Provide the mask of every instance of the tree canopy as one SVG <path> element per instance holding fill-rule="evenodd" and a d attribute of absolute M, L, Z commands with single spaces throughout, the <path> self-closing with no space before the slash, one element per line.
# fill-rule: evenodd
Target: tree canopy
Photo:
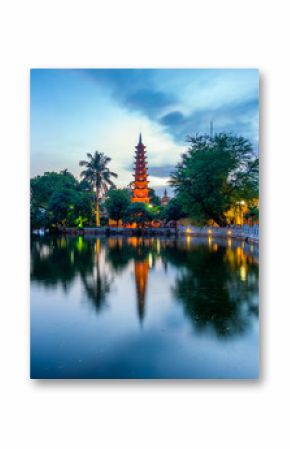
<path fill-rule="evenodd" d="M 176 193 L 182 204 L 183 211 L 198 224 L 205 224 L 210 220 L 221 226 L 227 225 L 226 212 L 240 200 L 251 200 L 258 196 L 258 178 L 259 162 L 254 153 L 251 143 L 247 139 L 226 134 L 218 134 L 211 138 L 206 135 L 187 138 L 190 146 L 187 152 L 183 154 L 180 162 L 171 177 L 171 184 L 175 189 Z"/>
<path fill-rule="evenodd" d="M 94 203 L 92 194 L 87 190 L 87 186 L 83 183 L 79 183 L 75 177 L 65 169 L 61 173 L 47 172 L 42 176 L 38 176 L 31 179 L 31 228 L 49 227 L 53 225 L 82 226 L 86 223 L 91 222 Z"/>
<path fill-rule="evenodd" d="M 129 194 L 126 190 L 116 189 L 110 189 L 108 193 L 106 203 L 105 201 L 105 206 L 108 212 L 108 217 L 118 222 L 122 219 L 126 211 L 130 204 L 130 198 Z"/>
<path fill-rule="evenodd" d="M 141 203 L 135 202 L 137 203 L 131 203 L 127 209 L 125 214 L 124 215 L 124 222 L 129 224 L 136 223 L 137 227 L 139 227 L 143 228 L 146 224 L 151 222 L 154 218 L 155 213 L 154 215 L 153 209 L 152 211 L 147 204 Z"/>
<path fill-rule="evenodd" d="M 149 188 L 148 191 L 150 202 L 154 207 L 159 206 L 160 206 L 161 202 L 160 197 L 158 196 L 153 188 Z"/>
<path fill-rule="evenodd" d="M 162 208 L 160 215 L 160 219 L 164 220 L 165 224 L 169 222 L 170 221 L 174 221 L 175 223 L 180 219 L 186 216 L 182 208 L 182 204 L 180 200 L 177 198 L 172 198 L 166 206 Z"/>
<path fill-rule="evenodd" d="M 74 176 L 69 172 L 66 169 L 59 173 L 53 172 L 46 172 L 41 176 L 37 176 L 31 179 L 30 183 L 31 191 L 31 200 L 34 206 L 42 208 L 47 209 L 49 201 L 53 193 L 60 190 L 65 189 L 77 189 L 78 185 L 78 182 Z"/>

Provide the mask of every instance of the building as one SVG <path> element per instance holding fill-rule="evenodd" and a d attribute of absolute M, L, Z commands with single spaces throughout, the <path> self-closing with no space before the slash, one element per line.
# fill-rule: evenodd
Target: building
<path fill-rule="evenodd" d="M 169 202 L 170 201 L 170 197 L 167 195 L 167 191 L 165 188 L 164 193 L 164 194 L 162 198 L 161 199 L 161 204 L 162 206 L 166 206 Z"/>
<path fill-rule="evenodd" d="M 135 168 L 133 186 L 133 191 L 132 202 L 141 202 L 149 204 L 150 200 L 149 201 L 148 183 L 149 185 L 147 170 L 147 161 L 145 147 L 142 141 L 142 137 L 140 132 L 138 145 L 134 148 L 136 149 L 135 154 Z"/>
<path fill-rule="evenodd" d="M 150 203 L 149 192 L 148 185 L 149 185 L 147 169 L 147 160 L 145 148 L 146 148 L 142 141 L 142 137 L 141 132 L 139 136 L 139 141 L 135 148 L 135 156 L 134 175 L 133 173 L 134 181 L 130 182 L 127 188 L 128 192 L 132 195 L 131 202 L 136 203 L 136 202 L 148 204 Z M 117 227 L 118 224 L 115 220 L 109 219 L 109 227 Z M 131 228 L 135 228 L 136 224 L 134 223 L 130 225 L 125 225 L 125 227 Z M 122 220 L 119 221 L 119 226 L 123 227 Z"/>

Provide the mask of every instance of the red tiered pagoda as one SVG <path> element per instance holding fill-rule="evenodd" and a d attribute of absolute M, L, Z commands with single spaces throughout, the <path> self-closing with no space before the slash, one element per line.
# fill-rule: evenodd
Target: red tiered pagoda
<path fill-rule="evenodd" d="M 142 142 L 142 137 L 140 133 L 138 146 L 136 146 L 135 157 L 135 164 L 134 183 L 133 181 L 134 186 L 133 193 L 132 202 L 138 202 L 149 203 L 148 186 L 149 182 L 147 178 L 147 171 L 146 154 L 145 147 Z"/>

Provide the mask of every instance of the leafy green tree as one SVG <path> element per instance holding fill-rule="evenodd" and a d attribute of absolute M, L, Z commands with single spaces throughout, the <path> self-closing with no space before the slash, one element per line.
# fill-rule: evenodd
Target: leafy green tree
<path fill-rule="evenodd" d="M 56 193 L 64 190 L 77 191 L 79 183 L 72 174 L 66 169 L 59 173 L 53 172 L 46 172 L 41 176 L 37 176 L 31 179 L 30 183 L 31 191 L 31 204 L 30 208 L 31 216 L 30 221 L 32 230 L 33 229 L 45 227 L 46 228 L 53 224 L 53 216 L 49 209 L 49 204 L 52 196 Z"/>
<path fill-rule="evenodd" d="M 249 208 L 247 212 L 246 212 L 244 216 L 246 219 L 251 221 L 252 223 L 259 220 L 259 208 L 256 206 L 249 206 Z"/>
<path fill-rule="evenodd" d="M 83 227 L 85 224 L 89 224 L 93 219 L 94 211 L 94 200 L 93 196 L 91 192 L 82 191 L 77 193 L 74 204 L 73 213 L 73 223 L 79 227 Z"/>
<path fill-rule="evenodd" d="M 126 211 L 130 204 L 130 198 L 129 194 L 126 190 L 114 189 L 110 189 L 108 193 L 107 199 L 105 203 L 105 206 L 108 212 L 109 218 L 113 219 L 113 220 L 117 221 L 117 226 L 119 225 L 119 221 L 122 219 L 126 212 Z"/>
<path fill-rule="evenodd" d="M 148 191 L 150 202 L 150 204 L 154 206 L 154 207 L 159 206 L 161 205 L 161 201 L 159 197 L 156 193 L 154 189 L 150 188 L 149 187 Z"/>
<path fill-rule="evenodd" d="M 160 217 L 165 223 L 166 224 L 170 221 L 171 221 L 175 222 L 175 226 L 177 225 L 177 221 L 180 219 L 185 217 L 187 215 L 183 212 L 181 201 L 176 198 L 172 198 L 166 206 L 161 210 Z"/>
<path fill-rule="evenodd" d="M 151 222 L 154 218 L 154 212 L 150 209 L 148 205 L 145 204 L 140 202 L 135 202 L 137 203 L 131 203 L 127 209 L 125 214 L 123 218 L 125 223 L 136 223 L 137 227 L 139 228 L 143 228 L 146 224 L 151 223 Z"/>
<path fill-rule="evenodd" d="M 220 226 L 225 226 L 227 222 L 225 213 L 240 200 L 249 200 L 258 196 L 258 177 L 259 163 L 258 159 L 254 154 L 253 148 L 250 142 L 242 137 L 236 137 L 226 134 L 217 134 L 212 138 L 206 135 L 189 138 L 190 147 L 186 153 L 182 155 L 182 158 L 171 178 L 171 185 L 174 186 L 178 197 L 182 203 L 183 209 L 197 224 L 206 224 L 210 219 Z"/>
<path fill-rule="evenodd" d="M 67 226 L 72 226 L 76 225 L 81 227 L 91 219 L 93 211 L 93 199 L 91 193 L 74 190 L 65 188 L 54 193 L 49 200 L 48 209 L 52 223 Z"/>
<path fill-rule="evenodd" d="M 95 213 L 96 215 L 96 226 L 99 227 L 100 225 L 100 209 L 99 211 L 101 197 L 108 192 L 108 186 L 116 187 L 111 178 L 113 177 L 117 177 L 117 173 L 111 172 L 107 166 L 112 159 L 97 151 L 92 155 L 91 153 L 87 153 L 88 161 L 83 160 L 79 162 L 79 165 L 86 168 L 81 172 L 81 177 L 85 180 L 90 184 L 92 190 L 95 191 L 96 207 Z"/>
<path fill-rule="evenodd" d="M 77 200 L 77 193 L 70 189 L 62 189 L 64 190 L 57 191 L 52 195 L 49 201 L 48 209 L 52 216 L 53 222 L 64 226 L 72 223 L 74 218 L 74 205 Z"/>
<path fill-rule="evenodd" d="M 37 206 L 32 202 L 30 208 L 30 221 L 31 229 L 34 229 L 47 228 L 50 226 L 51 222 L 51 218 L 47 210 L 39 207 Z"/>
<path fill-rule="evenodd" d="M 74 176 L 66 170 L 59 173 L 53 172 L 46 172 L 41 176 L 37 176 L 31 179 L 30 183 L 31 189 L 31 203 L 33 203 L 34 207 L 39 207 L 43 209 L 47 209 L 49 201 L 52 195 L 57 191 L 64 189 L 78 189 L 78 182 Z"/>

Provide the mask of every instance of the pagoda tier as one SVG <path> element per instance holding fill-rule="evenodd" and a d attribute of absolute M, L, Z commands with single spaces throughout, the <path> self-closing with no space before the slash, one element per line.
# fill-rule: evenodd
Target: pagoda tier
<path fill-rule="evenodd" d="M 134 175 L 135 180 L 133 182 L 134 186 L 133 193 L 132 202 L 140 202 L 149 203 L 148 185 L 147 164 L 146 160 L 147 160 L 145 149 L 147 147 L 143 146 L 141 133 L 140 132 L 139 142 L 136 147 L 135 156 L 135 171 Z"/>

